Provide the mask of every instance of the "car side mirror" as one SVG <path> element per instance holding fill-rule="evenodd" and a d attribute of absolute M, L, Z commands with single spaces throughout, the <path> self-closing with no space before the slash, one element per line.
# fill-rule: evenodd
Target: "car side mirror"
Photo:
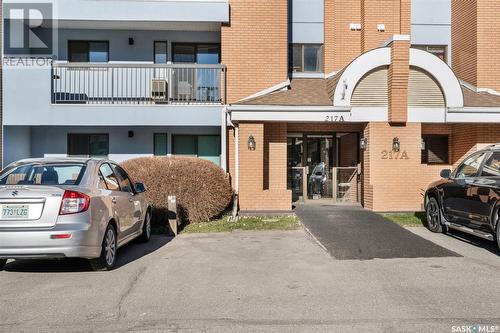
<path fill-rule="evenodd" d="M 136 193 L 142 193 L 146 192 L 146 189 L 144 184 L 142 183 L 135 183 L 135 189 Z"/>
<path fill-rule="evenodd" d="M 440 174 L 441 177 L 447 179 L 451 178 L 451 173 L 452 173 L 450 169 L 445 169 L 441 171 Z"/>

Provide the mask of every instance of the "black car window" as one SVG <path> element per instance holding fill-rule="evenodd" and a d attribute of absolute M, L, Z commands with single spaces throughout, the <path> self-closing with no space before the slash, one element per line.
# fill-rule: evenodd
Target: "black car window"
<path fill-rule="evenodd" d="M 132 183 L 126 172 L 120 167 L 117 165 L 113 164 L 113 168 L 117 176 L 122 191 L 127 192 L 133 193 L 134 192 L 133 188 Z"/>
<path fill-rule="evenodd" d="M 109 164 L 105 163 L 100 168 L 100 172 L 103 177 L 105 182 L 108 189 L 112 191 L 120 191 L 120 188 L 118 180 L 115 174 L 111 168 Z"/>
<path fill-rule="evenodd" d="M 458 167 L 456 172 L 455 173 L 455 178 L 459 178 L 459 179 L 463 178 L 476 177 L 481 166 L 481 164 L 486 154 L 487 153 L 482 153 L 478 154 L 475 154 L 465 159 L 463 163 Z"/>
<path fill-rule="evenodd" d="M 481 176 L 490 177 L 500 177 L 500 152 L 494 152 L 488 159 L 485 163 L 482 171 Z"/>

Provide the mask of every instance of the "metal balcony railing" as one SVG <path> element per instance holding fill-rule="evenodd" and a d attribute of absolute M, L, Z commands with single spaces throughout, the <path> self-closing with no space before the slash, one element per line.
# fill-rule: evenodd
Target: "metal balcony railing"
<path fill-rule="evenodd" d="M 165 104 L 224 104 L 226 97 L 226 67 L 221 65 L 176 64 L 160 65 L 135 64 L 58 63 L 52 63 L 52 104 L 136 104 L 140 105 Z"/>

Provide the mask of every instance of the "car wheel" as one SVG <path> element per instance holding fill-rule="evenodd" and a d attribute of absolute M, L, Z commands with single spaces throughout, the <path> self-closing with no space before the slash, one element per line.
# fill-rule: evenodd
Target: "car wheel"
<path fill-rule="evenodd" d="M 5 267 L 7 262 L 7 259 L 0 259 L 0 271 L 4 270 Z"/>
<path fill-rule="evenodd" d="M 139 236 L 139 241 L 143 242 L 145 243 L 149 241 L 151 237 L 151 212 L 148 210 L 145 216 L 145 218 L 142 229 L 142 233 L 140 237 Z"/>
<path fill-rule="evenodd" d="M 500 251 L 500 212 L 499 212 L 497 220 L 496 231 L 496 236 L 497 246 Z"/>
<path fill-rule="evenodd" d="M 440 233 L 443 232 L 443 227 L 441 223 L 441 217 L 439 205 L 436 199 L 432 197 L 431 198 L 430 197 L 426 206 L 426 227 L 431 231 L 436 233 Z"/>
<path fill-rule="evenodd" d="M 117 251 L 116 229 L 112 225 L 108 225 L 104 237 L 102 244 L 101 254 L 98 258 L 90 260 L 90 265 L 94 271 L 102 271 L 109 270 L 113 269 L 116 263 Z"/>

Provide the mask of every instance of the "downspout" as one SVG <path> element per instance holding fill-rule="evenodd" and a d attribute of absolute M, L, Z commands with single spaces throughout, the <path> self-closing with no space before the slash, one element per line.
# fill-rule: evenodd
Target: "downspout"
<path fill-rule="evenodd" d="M 239 200 L 239 149 L 238 145 L 239 141 L 239 127 L 232 123 L 230 119 L 228 107 L 226 105 L 223 109 L 223 120 L 222 118 L 224 129 L 224 138 L 226 141 L 223 148 L 227 149 L 227 126 L 228 124 L 234 128 L 234 137 L 235 135 L 234 143 L 235 147 L 234 148 L 235 159 L 234 182 L 235 193 L 233 198 L 232 219 L 236 219 L 238 214 Z M 224 169 L 227 173 L 227 167 L 229 162 L 227 158 L 227 154 L 225 154 L 224 158 L 226 162 L 225 163 L 226 168 Z"/>
<path fill-rule="evenodd" d="M 239 200 L 239 127 L 235 125 L 235 180 L 235 193 L 234 198 L 232 216 L 234 220 L 237 216 L 238 214 Z"/>

